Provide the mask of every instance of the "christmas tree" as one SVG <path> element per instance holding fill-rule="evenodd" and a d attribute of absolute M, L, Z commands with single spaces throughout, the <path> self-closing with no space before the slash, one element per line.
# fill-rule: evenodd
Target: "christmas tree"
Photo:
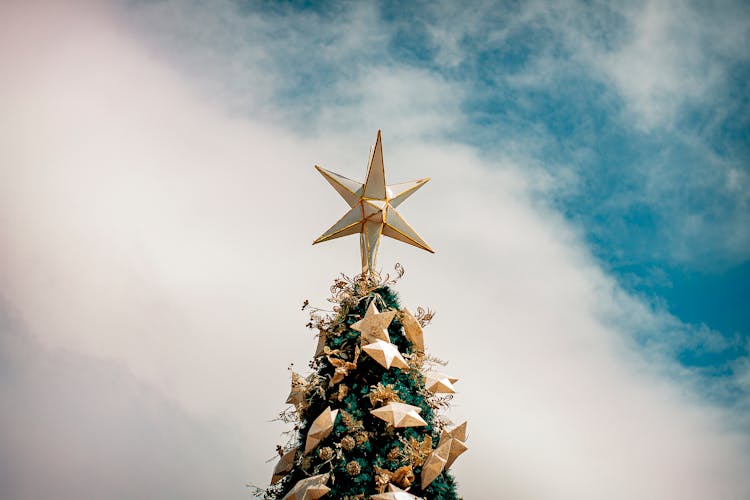
<path fill-rule="evenodd" d="M 322 497 L 336 499 L 458 499 L 455 482 L 448 470 L 458 456 L 466 450 L 466 423 L 451 428 L 443 413 L 452 396 L 456 379 L 439 372 L 444 363 L 425 352 L 423 329 L 431 320 L 433 313 L 418 307 L 415 314 L 400 305 L 394 286 L 404 269 L 397 265 L 396 278 L 383 277 L 375 270 L 376 258 L 381 236 L 388 236 L 432 252 L 427 244 L 396 211 L 396 207 L 430 179 L 424 179 L 386 186 L 380 130 L 371 150 L 365 182 L 360 183 L 315 166 L 350 206 L 350 211 L 313 243 L 317 243 L 352 234 L 359 234 L 363 271 L 352 279 L 342 275 L 332 286 L 332 313 L 312 308 L 309 326 L 318 333 L 318 344 L 310 365 L 313 371 L 307 377 L 292 371 L 292 390 L 286 402 L 292 405 L 280 418 L 295 424 L 290 442 L 277 448 L 280 458 L 272 477 L 272 485 L 262 491 L 266 499 L 313 500 Z"/>

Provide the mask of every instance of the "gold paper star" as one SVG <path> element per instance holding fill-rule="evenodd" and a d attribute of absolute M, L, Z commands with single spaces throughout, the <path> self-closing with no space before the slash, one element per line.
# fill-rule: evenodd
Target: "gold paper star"
<path fill-rule="evenodd" d="M 392 426 L 397 428 L 402 427 L 417 427 L 427 425 L 426 421 L 423 420 L 419 414 L 422 408 L 402 403 L 393 402 L 380 408 L 369 411 L 371 414 L 385 421 Z"/>
<path fill-rule="evenodd" d="M 373 299 L 370 304 L 363 318 L 351 326 L 352 329 L 361 333 L 361 344 L 367 344 L 379 339 L 390 343 L 390 339 L 387 329 L 398 311 L 391 310 L 381 313 L 378 310 Z"/>
<path fill-rule="evenodd" d="M 448 432 L 444 432 L 441 436 L 439 445 L 444 443 L 448 443 L 449 449 L 449 453 L 444 468 L 449 469 L 458 456 L 468 450 L 468 448 L 465 444 L 466 438 L 467 422 L 465 422 Z"/>
<path fill-rule="evenodd" d="M 314 449 L 324 439 L 331 433 L 339 410 L 332 410 L 329 406 L 314 420 L 307 435 L 305 450 L 304 454 L 307 454 Z"/>
<path fill-rule="evenodd" d="M 376 257 L 382 234 L 434 253 L 427 243 L 418 235 L 398 213 L 395 208 L 429 180 L 428 178 L 386 186 L 380 130 L 378 131 L 375 145 L 371 150 L 365 182 L 361 183 L 326 170 L 318 166 L 316 168 L 345 200 L 351 208 L 342 218 L 312 243 L 314 244 L 348 235 L 360 233 L 362 273 L 375 271 Z"/>
<path fill-rule="evenodd" d="M 402 369 L 408 369 L 409 367 L 405 360 L 400 353 L 397 347 L 393 344 L 380 340 L 376 340 L 376 341 L 363 347 L 362 350 L 366 353 L 381 365 L 387 369 L 389 369 L 393 366 Z"/>
<path fill-rule="evenodd" d="M 444 470 L 450 450 L 450 444 L 446 442 L 440 444 L 427 459 L 422 469 L 421 478 L 421 488 L 424 489 Z"/>
<path fill-rule="evenodd" d="M 382 493 L 370 496 L 370 498 L 376 500 L 420 500 L 420 498 L 404 490 L 403 490 L 392 484 L 389 484 L 389 493 Z"/>
<path fill-rule="evenodd" d="M 413 315 L 411 312 L 404 308 L 401 320 L 404 329 L 405 335 L 410 342 L 412 342 L 414 349 L 420 352 L 424 352 L 424 345 L 423 330 L 418 320 Z"/>
<path fill-rule="evenodd" d="M 455 393 L 455 389 L 452 384 L 458 381 L 458 379 L 444 374 L 428 370 L 422 372 L 424 377 L 425 387 L 432 392 L 435 393 L 451 394 Z"/>
<path fill-rule="evenodd" d="M 282 500 L 316 500 L 327 494 L 331 489 L 324 485 L 328 480 L 330 474 L 321 474 L 298 481 L 293 488 L 284 496 Z"/>
<path fill-rule="evenodd" d="M 296 449 L 292 449 L 282 455 L 279 461 L 274 469 L 272 477 L 271 484 L 274 484 L 281 480 L 288 472 L 292 470 L 294 464 L 294 460 L 296 455 Z"/>

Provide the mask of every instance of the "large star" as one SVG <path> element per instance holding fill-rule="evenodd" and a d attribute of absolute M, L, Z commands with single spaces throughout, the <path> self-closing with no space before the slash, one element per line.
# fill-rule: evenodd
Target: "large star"
<path fill-rule="evenodd" d="M 363 273 L 375 270 L 376 260 L 381 234 L 396 239 L 434 253 L 427 243 L 420 237 L 398 213 L 395 208 L 430 179 L 426 178 L 398 184 L 386 185 L 382 150 L 381 133 L 379 129 L 375 144 L 371 150 L 365 182 L 361 183 L 326 170 L 318 166 L 315 167 L 344 199 L 350 205 L 350 210 L 337 222 L 322 235 L 312 243 L 315 244 L 348 235 L 359 233 Z"/>

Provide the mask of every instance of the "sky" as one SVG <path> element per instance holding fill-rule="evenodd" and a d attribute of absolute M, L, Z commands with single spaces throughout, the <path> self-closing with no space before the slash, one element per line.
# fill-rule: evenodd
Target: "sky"
<path fill-rule="evenodd" d="M 398 210 L 437 252 L 433 255 L 390 239 L 382 242 L 379 263 L 385 273 L 401 262 L 407 273 L 397 286 L 403 306 L 429 306 L 438 313 L 426 332 L 427 346 L 459 380 L 450 418 L 469 421 L 469 450 L 452 467 L 464 498 L 565 499 L 750 499 L 750 161 L 749 137 L 750 7 L 744 2 L 629 1 L 617 3 L 586 1 L 358 3 L 104 0 L 10 0 L 0 3 L 0 400 L 0 499 L 251 498 L 247 484 L 267 485 L 285 426 L 274 420 L 289 392 L 289 364 L 303 372 L 316 346 L 301 302 L 324 306 L 334 277 L 359 271 L 358 241 L 353 237 L 310 246 L 347 208 L 312 167 L 317 164 L 356 180 L 364 177 L 369 148 L 380 128 L 389 183 L 430 176 L 432 180 Z"/>

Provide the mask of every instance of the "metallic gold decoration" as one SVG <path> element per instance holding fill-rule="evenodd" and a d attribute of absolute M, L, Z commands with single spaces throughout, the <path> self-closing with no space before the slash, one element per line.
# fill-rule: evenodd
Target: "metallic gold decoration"
<path fill-rule="evenodd" d="M 468 450 L 468 448 L 465 444 L 466 438 L 467 422 L 464 422 L 449 432 L 445 432 L 441 435 L 440 444 L 445 442 L 449 443 L 450 449 L 446 462 L 445 469 L 449 469 L 458 456 Z"/>
<path fill-rule="evenodd" d="M 357 322 L 351 325 L 352 329 L 361 333 L 360 340 L 361 344 L 369 344 L 379 339 L 390 343 L 390 338 L 387 329 L 398 311 L 391 310 L 381 313 L 377 310 L 374 299 L 368 307 L 364 318 Z"/>
<path fill-rule="evenodd" d="M 274 469 L 272 477 L 271 484 L 275 484 L 279 481 L 291 471 L 293 467 L 296 454 L 296 449 L 293 449 L 281 455 L 281 457 Z"/>
<path fill-rule="evenodd" d="M 427 457 L 433 452 L 432 443 L 432 438 L 427 434 L 422 441 L 418 440 L 411 436 L 405 443 L 403 448 L 401 451 L 401 456 L 415 467 L 422 465 Z"/>
<path fill-rule="evenodd" d="M 324 349 L 326 345 L 327 337 L 328 333 L 324 330 L 320 329 L 318 335 L 317 334 L 318 341 L 314 355 L 314 357 L 318 357 L 324 353 Z"/>
<path fill-rule="evenodd" d="M 359 475 L 361 472 L 361 468 L 360 464 L 356 461 L 352 460 L 346 466 L 346 470 L 349 475 L 354 476 Z"/>
<path fill-rule="evenodd" d="M 384 492 L 386 487 L 390 482 L 398 486 L 406 488 L 410 487 L 415 478 L 412 467 L 411 465 L 405 465 L 394 471 L 374 466 L 374 469 L 376 476 L 375 480 L 378 493 Z"/>
<path fill-rule="evenodd" d="M 370 411 L 371 414 L 385 421 L 392 426 L 397 428 L 402 427 L 411 427 L 426 426 L 427 424 L 420 416 L 421 408 L 403 403 L 392 402 L 385 406 Z"/>
<path fill-rule="evenodd" d="M 325 485 L 329 478 L 329 474 L 321 474 L 298 481 L 292 489 L 284 496 L 282 500 L 316 500 L 327 494 L 331 490 Z"/>
<path fill-rule="evenodd" d="M 437 478 L 444 469 L 450 452 L 450 444 L 446 442 L 439 445 L 426 460 L 421 473 L 421 488 L 424 489 L 436 478 Z"/>
<path fill-rule="evenodd" d="M 299 409 L 305 402 L 306 393 L 309 386 L 309 378 L 305 378 L 296 372 L 292 372 L 291 391 L 285 403 L 296 405 L 294 406 Z"/>
<path fill-rule="evenodd" d="M 390 482 L 391 472 L 376 465 L 373 468 L 375 475 L 375 483 L 376 489 L 378 493 L 384 493 Z"/>
<path fill-rule="evenodd" d="M 360 431 L 355 434 L 355 439 L 357 443 L 357 445 L 361 445 L 369 441 L 369 434 L 365 431 Z"/>
<path fill-rule="evenodd" d="M 330 384 L 334 385 L 342 381 L 351 371 L 356 369 L 360 351 L 359 347 L 355 347 L 355 352 L 353 361 L 351 362 L 341 359 L 332 357 L 331 354 L 327 356 L 328 361 L 336 368 Z"/>
<path fill-rule="evenodd" d="M 364 429 L 363 424 L 361 420 L 357 420 L 349 413 L 344 410 L 341 410 L 341 415 L 342 421 L 347 428 L 352 431 L 359 431 Z"/>
<path fill-rule="evenodd" d="M 356 445 L 356 440 L 351 436 L 345 436 L 341 441 L 341 447 L 346 451 L 350 451 L 354 449 Z"/>
<path fill-rule="evenodd" d="M 422 470 L 421 479 L 421 485 L 422 489 L 426 488 L 442 471 L 448 469 L 453 463 L 457 457 L 468 449 L 465 444 L 467 423 L 465 422 L 448 432 L 443 432 L 438 446 L 426 460 Z"/>
<path fill-rule="evenodd" d="M 425 348 L 423 331 L 422 327 L 416 317 L 411 312 L 404 308 L 402 312 L 401 322 L 404 328 L 405 335 L 409 341 L 413 344 L 415 351 L 424 352 Z"/>
<path fill-rule="evenodd" d="M 414 495 L 390 483 L 389 488 L 389 492 L 385 493 L 381 493 L 371 496 L 370 499 L 377 500 L 421 500 L 421 498 Z"/>
<path fill-rule="evenodd" d="M 344 384 L 339 384 L 337 392 L 333 395 L 332 395 L 331 399 L 335 399 L 340 402 L 347 396 L 349 392 L 349 388 L 348 386 Z"/>
<path fill-rule="evenodd" d="M 433 393 L 450 394 L 455 394 L 455 389 L 452 384 L 458 381 L 458 379 L 441 373 L 429 370 L 423 371 L 425 387 Z"/>
<path fill-rule="evenodd" d="M 376 340 L 376 341 L 363 347 L 361 349 L 381 365 L 387 369 L 389 369 L 393 366 L 402 369 L 408 369 L 409 366 L 395 345 L 382 340 Z"/>
<path fill-rule="evenodd" d="M 324 461 L 330 460 L 333 456 L 334 452 L 332 448 L 327 446 L 319 449 L 318 454 L 319 458 Z"/>
<path fill-rule="evenodd" d="M 365 182 L 361 183 L 326 170 L 318 166 L 316 168 L 349 205 L 350 209 L 345 215 L 322 235 L 312 243 L 315 244 L 351 234 L 360 234 L 362 273 L 375 271 L 377 252 L 382 234 L 434 253 L 427 243 L 418 235 L 398 213 L 395 208 L 429 180 L 428 178 L 392 185 L 386 185 L 382 150 L 381 131 L 378 131 L 375 144 L 371 150 Z"/>
<path fill-rule="evenodd" d="M 393 385 L 389 384 L 384 386 L 382 383 L 378 383 L 376 386 L 372 386 L 372 390 L 368 395 L 372 406 L 376 406 L 393 402 L 402 402 L 402 401 L 397 392 L 393 387 Z"/>
<path fill-rule="evenodd" d="M 330 405 L 314 420 L 310 429 L 307 435 L 305 450 L 304 454 L 308 454 L 311 451 L 316 448 L 319 443 L 329 435 L 333 428 L 339 410 L 331 410 Z"/>
<path fill-rule="evenodd" d="M 393 472 L 391 478 L 391 482 L 401 487 L 406 488 L 410 487 L 414 480 L 415 476 L 411 465 L 404 465 Z"/>

